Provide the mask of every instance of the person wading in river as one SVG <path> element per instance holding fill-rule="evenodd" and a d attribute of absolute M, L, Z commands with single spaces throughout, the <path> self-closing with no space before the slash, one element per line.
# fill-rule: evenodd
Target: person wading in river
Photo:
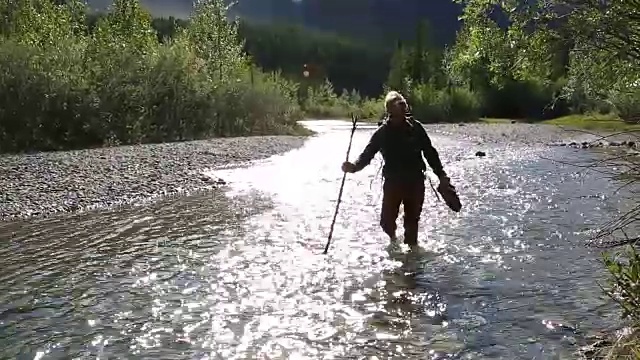
<path fill-rule="evenodd" d="M 424 201 L 425 193 L 426 166 L 422 157 L 423 153 L 429 165 L 440 180 L 439 189 L 450 189 L 448 193 L 455 191 L 442 165 L 438 154 L 421 123 L 408 116 L 408 107 L 407 102 L 401 94 L 395 91 L 391 91 L 385 97 L 385 108 L 388 118 L 380 124 L 361 154 L 354 163 L 347 161 L 342 164 L 342 172 L 355 173 L 365 168 L 371 161 L 377 152 L 381 152 L 384 162 L 382 173 L 384 178 L 382 204 L 380 218 L 380 224 L 383 230 L 392 240 L 396 240 L 396 221 L 399 214 L 399 205 L 404 204 L 404 243 L 410 246 L 417 246 L 418 225 Z"/>

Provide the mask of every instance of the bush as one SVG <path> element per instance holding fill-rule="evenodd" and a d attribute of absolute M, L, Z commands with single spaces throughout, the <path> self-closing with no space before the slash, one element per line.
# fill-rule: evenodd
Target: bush
<path fill-rule="evenodd" d="M 454 121 L 473 121 L 478 120 L 480 113 L 480 102 L 478 96 L 470 90 L 466 88 L 452 88 L 445 92 L 449 103 L 449 112 L 448 116 Z"/>
<path fill-rule="evenodd" d="M 609 97 L 611 98 L 610 102 L 614 108 L 614 112 L 621 118 L 626 121 L 640 123 L 640 89 L 636 88 L 632 88 L 624 92 L 615 92 Z"/>
<path fill-rule="evenodd" d="M 356 90 L 350 92 L 344 91 L 339 97 L 335 93 L 332 84 L 326 79 L 322 84 L 314 86 L 310 86 L 306 89 L 306 93 L 302 97 L 302 106 L 307 116 L 319 118 L 330 118 L 334 119 L 347 118 L 352 114 L 357 116 L 362 119 L 377 119 L 381 117 L 384 111 L 383 102 L 378 99 L 363 98 Z"/>
<path fill-rule="evenodd" d="M 636 194 L 640 178 L 640 170 L 637 159 L 633 156 L 621 156 L 617 155 L 590 165 L 596 167 L 608 167 L 614 166 L 618 171 L 611 173 L 612 179 L 625 181 L 624 185 L 630 193 L 631 207 L 623 214 L 609 221 L 603 225 L 591 240 L 590 244 L 598 247 L 613 248 L 625 247 L 623 251 L 617 250 L 603 253 L 603 261 L 608 273 L 607 285 L 603 287 L 603 291 L 615 302 L 620 306 L 622 320 L 626 322 L 625 331 L 610 337 L 590 358 L 618 359 L 623 358 L 640 358 L 640 253 L 636 250 L 640 240 L 637 224 L 640 219 L 640 205 L 632 194 Z"/>
<path fill-rule="evenodd" d="M 624 253 L 619 253 L 615 257 L 610 254 L 604 254 L 603 257 L 605 266 L 610 273 L 609 286 L 606 292 L 610 297 L 620 305 L 623 311 L 622 318 L 631 320 L 635 323 L 640 324 L 640 256 L 632 246 L 628 246 Z"/>
<path fill-rule="evenodd" d="M 623 320 L 627 320 L 631 331 L 625 336 L 619 338 L 615 341 L 610 346 L 599 349 L 599 351 L 591 357 L 596 358 L 614 359 L 621 358 L 640 358 L 640 256 L 632 246 L 628 246 L 625 252 L 616 253 L 616 257 L 605 253 L 603 257 L 605 266 L 609 273 L 608 286 L 604 290 L 607 295 L 619 305 L 622 311 L 621 315 Z"/>
<path fill-rule="evenodd" d="M 426 123 L 439 122 L 456 122 L 473 121 L 479 119 L 480 109 L 480 103 L 478 97 L 471 91 L 465 88 L 459 87 L 453 87 L 446 89 L 436 89 L 432 84 L 418 84 L 409 88 L 407 95 L 413 115 L 419 120 Z"/>
<path fill-rule="evenodd" d="M 530 80 L 508 80 L 499 86 L 493 85 L 489 85 L 482 87 L 478 90 L 481 100 L 482 108 L 481 112 L 485 117 L 538 120 L 544 120 L 554 118 L 565 115 L 569 112 L 567 102 L 558 98 L 563 85 L 563 79 L 551 84 L 546 84 L 542 82 Z"/>
<path fill-rule="evenodd" d="M 109 15 L 99 20 L 90 32 L 86 27 L 85 8 L 73 2 L 58 6 L 47 0 L 20 0 L 13 9 L 1 8 L 9 20 L 4 24 L 0 52 L 0 151 L 51 150 L 107 145 L 196 139 L 217 136 L 298 132 L 296 122 L 302 114 L 296 100 L 297 85 L 284 79 L 277 74 L 264 74 L 251 65 L 243 53 L 234 24 L 226 21 L 226 9 L 221 0 L 210 0 L 199 3 L 187 29 L 180 31 L 172 41 L 161 44 L 151 26 L 151 18 L 135 0 L 116 0 Z"/>

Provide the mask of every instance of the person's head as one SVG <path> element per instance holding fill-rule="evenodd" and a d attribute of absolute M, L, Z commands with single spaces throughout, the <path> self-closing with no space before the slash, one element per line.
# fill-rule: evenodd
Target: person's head
<path fill-rule="evenodd" d="M 386 94 L 385 100 L 385 111 L 389 114 L 391 119 L 404 119 L 408 109 L 408 105 L 406 100 L 399 92 L 395 91 L 391 91 Z"/>

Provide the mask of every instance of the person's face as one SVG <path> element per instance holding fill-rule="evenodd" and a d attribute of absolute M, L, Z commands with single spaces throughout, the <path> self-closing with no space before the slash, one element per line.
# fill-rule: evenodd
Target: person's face
<path fill-rule="evenodd" d="M 389 109 L 390 115 L 397 118 L 404 117 L 407 111 L 407 105 L 405 101 L 401 99 L 396 99 L 398 100 L 393 101 Z"/>

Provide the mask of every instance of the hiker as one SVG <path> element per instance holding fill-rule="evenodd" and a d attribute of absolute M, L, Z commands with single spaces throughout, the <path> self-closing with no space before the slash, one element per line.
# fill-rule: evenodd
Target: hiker
<path fill-rule="evenodd" d="M 357 160 L 353 163 L 347 161 L 342 164 L 342 172 L 353 173 L 360 171 L 368 165 L 379 150 L 382 154 L 384 162 L 382 173 L 384 179 L 382 207 L 380 217 L 380 224 L 384 232 L 389 236 L 392 241 L 396 239 L 396 221 L 399 214 L 399 205 L 404 204 L 404 243 L 410 246 L 417 246 L 418 225 L 423 205 L 425 193 L 426 166 L 423 159 L 422 153 L 440 181 L 439 189 L 449 188 L 451 192 L 455 189 L 450 183 L 441 163 L 439 156 L 424 128 L 420 123 L 408 115 L 408 104 L 404 97 L 396 91 L 390 91 L 385 98 L 385 110 L 388 115 L 386 121 L 382 122 Z"/>

